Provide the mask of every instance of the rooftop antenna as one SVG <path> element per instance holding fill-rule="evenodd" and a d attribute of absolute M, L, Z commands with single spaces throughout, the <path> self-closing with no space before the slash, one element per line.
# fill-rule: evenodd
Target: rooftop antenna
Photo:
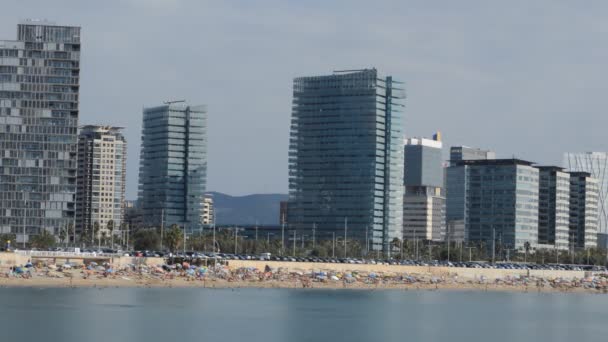
<path fill-rule="evenodd" d="M 172 101 L 167 101 L 163 102 L 165 104 L 170 105 L 168 104 L 179 103 L 186 102 L 186 100 L 174 100 Z"/>

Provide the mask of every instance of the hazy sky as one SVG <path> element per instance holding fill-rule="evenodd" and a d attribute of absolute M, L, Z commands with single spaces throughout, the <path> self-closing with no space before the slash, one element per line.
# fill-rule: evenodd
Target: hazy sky
<path fill-rule="evenodd" d="M 80 124 L 124 125 L 129 146 L 127 199 L 136 197 L 142 107 L 157 105 L 168 99 L 187 99 L 190 103 L 209 105 L 208 190 L 237 194 L 287 192 L 287 153 L 293 77 L 326 74 L 334 70 L 371 67 L 405 81 L 407 90 L 406 131 L 407 136 L 429 136 L 436 130 L 442 131 L 446 145 L 462 144 L 495 149 L 500 157 L 515 156 L 545 164 L 560 163 L 563 151 L 606 150 L 608 79 L 608 1 L 408 1 L 308 0 L 304 1 L 104 0 L 3 0 L 0 15 L 0 39 L 15 39 L 18 20 L 28 18 L 45 18 L 61 24 L 82 26 L 82 51 Z"/>

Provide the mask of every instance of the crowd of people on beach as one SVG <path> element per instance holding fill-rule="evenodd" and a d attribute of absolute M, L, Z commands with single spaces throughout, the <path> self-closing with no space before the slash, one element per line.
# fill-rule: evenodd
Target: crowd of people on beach
<path fill-rule="evenodd" d="M 366 272 L 358 271 L 302 270 L 271 267 L 267 265 L 262 269 L 251 267 L 232 267 L 219 263 L 211 265 L 193 265 L 187 262 L 149 266 L 144 264 L 130 264 L 118 267 L 105 263 L 90 262 L 84 265 L 64 264 L 60 265 L 39 263 L 35 265 L 28 261 L 26 265 L 9 267 L 4 274 L 6 278 L 26 279 L 37 278 L 62 278 L 79 279 L 103 283 L 103 279 L 120 280 L 128 286 L 131 281 L 135 287 L 139 284 L 173 284 L 172 281 L 183 282 L 201 282 L 200 286 L 213 287 L 215 282 L 221 282 L 227 287 L 255 286 L 272 287 L 293 287 L 308 288 L 321 287 L 336 288 L 340 287 L 351 288 L 394 288 L 406 286 L 418 288 L 487 288 L 491 286 L 505 288 L 524 288 L 553 289 L 563 291 L 578 289 L 596 290 L 604 293 L 608 293 L 608 274 L 604 273 L 595 274 L 580 278 L 548 278 L 520 275 L 510 275 L 490 279 L 484 276 L 469 278 L 459 277 L 458 272 L 449 273 L 439 276 L 426 273 Z"/>

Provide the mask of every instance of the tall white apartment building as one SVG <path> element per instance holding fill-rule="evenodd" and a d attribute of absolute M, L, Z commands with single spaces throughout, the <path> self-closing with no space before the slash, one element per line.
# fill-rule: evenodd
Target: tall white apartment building
<path fill-rule="evenodd" d="M 205 195 L 203 199 L 203 200 L 201 208 L 201 224 L 205 226 L 208 226 L 212 224 L 214 220 L 214 204 L 213 197 L 209 195 Z"/>
<path fill-rule="evenodd" d="M 123 220 L 125 198 L 126 158 L 126 140 L 121 132 L 121 128 L 107 126 L 89 125 L 81 128 L 78 143 L 78 159 L 76 209 L 76 232 L 80 234 L 88 230 L 89 232 L 93 229 L 95 222 L 99 223 L 101 235 L 104 231 L 109 237 L 108 224 L 112 220 L 115 230 L 119 229 Z"/>

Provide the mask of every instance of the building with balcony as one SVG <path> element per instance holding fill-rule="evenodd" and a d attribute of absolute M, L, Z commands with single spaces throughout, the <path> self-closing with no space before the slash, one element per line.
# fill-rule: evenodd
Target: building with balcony
<path fill-rule="evenodd" d="M 81 128 L 78 143 L 78 158 L 76 208 L 76 231 L 78 235 L 92 232 L 96 222 L 100 227 L 99 234 L 110 236 L 109 223 L 116 230 L 120 229 L 125 211 L 126 160 L 127 150 L 126 140 L 122 133 L 122 128 L 108 126 L 88 125 Z"/>
<path fill-rule="evenodd" d="M 48 22 L 30 20 L 17 25 L 17 36 L 15 40 L 0 40 L 0 152 L 0 233 L 16 233 L 18 243 L 29 242 L 29 236 L 39 234 L 43 229 L 57 236 L 64 229 L 71 231 L 70 227 L 74 224 L 77 162 L 77 134 L 79 111 L 80 56 L 81 48 L 79 27 L 63 26 Z"/>

